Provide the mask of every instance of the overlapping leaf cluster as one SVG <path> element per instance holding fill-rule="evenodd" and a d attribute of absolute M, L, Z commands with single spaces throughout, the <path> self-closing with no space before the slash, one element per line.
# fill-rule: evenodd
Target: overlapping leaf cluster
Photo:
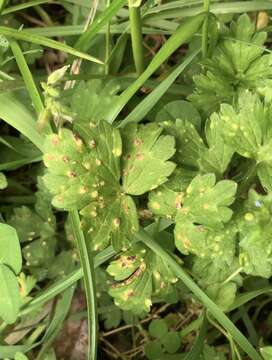
<path fill-rule="evenodd" d="M 81 215 L 82 227 L 94 250 L 99 251 L 111 243 L 121 254 L 109 264 L 107 270 L 114 280 L 109 292 L 119 307 L 139 313 L 149 310 L 153 299 L 171 293 L 176 278 L 165 262 L 144 246 L 134 242 L 134 236 L 140 226 L 151 224 L 148 220 L 139 224 L 140 209 L 149 209 L 149 218 L 159 224 L 163 218 L 172 228 L 159 233 L 166 245 L 173 229 L 175 248 L 186 258 L 186 262 L 198 282 L 223 309 L 227 310 L 235 298 L 237 290 L 242 284 L 241 273 L 268 278 L 272 275 L 272 249 L 270 245 L 270 230 L 272 178 L 271 145 L 271 107 L 269 103 L 271 68 L 269 55 L 264 55 L 263 44 L 266 38 L 265 32 L 257 32 L 248 16 L 244 15 L 223 32 L 214 56 L 204 62 L 205 73 L 196 77 L 196 91 L 190 98 L 191 102 L 178 100 L 167 104 L 158 112 L 154 122 L 143 125 L 132 124 L 120 130 L 106 122 L 108 110 L 101 108 L 103 98 L 108 106 L 114 106 L 119 87 L 111 82 L 106 91 L 100 82 L 95 82 L 93 88 L 87 83 L 81 83 L 74 93 L 74 122 L 72 130 L 63 127 L 57 134 L 46 136 L 44 162 L 47 168 L 44 181 L 53 196 L 53 206 L 65 210 L 78 209 Z M 243 165 L 247 160 L 252 166 L 250 174 L 245 174 Z M 208 119 L 202 118 L 193 104 L 206 114 L 213 112 Z M 247 193 L 250 186 L 260 186 L 260 191 Z M 81 93 L 83 98 L 82 109 L 78 100 Z M 90 94 L 90 103 L 86 99 L 86 94 Z M 269 194 L 258 195 L 263 191 Z"/>
<path fill-rule="evenodd" d="M 90 237 L 94 250 L 105 248 L 111 240 L 116 249 L 129 247 L 134 234 L 138 229 L 138 218 L 135 203 L 132 196 L 141 195 L 165 182 L 174 169 L 175 164 L 167 160 L 174 154 L 174 139 L 169 136 L 161 135 L 162 130 L 159 126 L 152 124 L 137 127 L 133 125 L 128 127 L 122 134 L 122 139 L 119 131 L 106 122 L 102 121 L 97 124 L 91 123 L 84 123 L 77 126 L 78 135 L 67 129 L 63 129 L 57 134 L 51 135 L 46 139 L 44 161 L 49 171 L 43 179 L 50 191 L 54 194 L 53 205 L 63 209 L 79 209 L 83 217 L 82 226 Z"/>
<path fill-rule="evenodd" d="M 238 20 L 231 23 L 230 28 L 224 28 L 220 36 L 216 49 L 210 58 L 203 61 L 204 73 L 194 77 L 196 89 L 194 94 L 189 97 L 196 105 L 196 106 L 207 114 L 217 111 L 222 103 L 231 103 L 237 99 L 237 95 L 241 89 L 250 89 L 261 93 L 271 100 L 272 60 L 271 54 L 265 54 L 265 49 L 264 45 L 267 35 L 265 31 L 256 31 L 255 26 L 247 14 L 239 16 Z"/>

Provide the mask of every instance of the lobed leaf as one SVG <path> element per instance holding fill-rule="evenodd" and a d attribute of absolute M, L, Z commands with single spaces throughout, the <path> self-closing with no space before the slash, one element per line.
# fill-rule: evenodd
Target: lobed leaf
<path fill-rule="evenodd" d="M 126 193 L 133 195 L 140 195 L 148 191 L 156 188 L 160 185 L 167 181 L 168 176 L 170 176 L 176 165 L 172 162 L 168 161 L 173 155 L 175 152 L 173 137 L 161 135 L 163 129 L 155 124 L 140 125 L 130 124 L 124 130 L 122 134 L 124 146 L 123 153 L 123 186 Z"/>

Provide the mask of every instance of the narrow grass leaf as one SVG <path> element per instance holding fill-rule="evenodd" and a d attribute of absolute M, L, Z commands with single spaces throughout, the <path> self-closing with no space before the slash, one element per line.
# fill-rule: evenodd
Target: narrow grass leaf
<path fill-rule="evenodd" d="M 36 122 L 34 116 L 22 103 L 17 100 L 15 96 L 10 93 L 4 93 L 0 95 L 0 116 L 3 120 L 16 129 L 22 134 L 28 138 L 37 148 L 43 151 L 43 138 L 36 129 Z"/>
<path fill-rule="evenodd" d="M 0 26 L 0 34 L 9 38 L 20 40 L 40 45 L 57 50 L 62 51 L 75 56 L 91 61 L 96 63 L 103 64 L 102 61 L 92 56 L 77 50 L 69 46 L 59 42 L 39 35 L 31 34 L 24 30 L 19 30 L 13 29 L 8 27 Z"/>
<path fill-rule="evenodd" d="M 183 70 L 190 64 L 200 51 L 200 48 L 190 55 L 179 65 L 175 68 L 169 76 L 165 79 L 147 96 L 142 100 L 126 118 L 120 123 L 120 127 L 123 127 L 132 122 L 140 122 L 148 113 L 155 105 L 166 92 L 174 82 Z"/>
<path fill-rule="evenodd" d="M 13 53 L 22 76 L 27 90 L 30 97 L 31 97 L 33 105 L 38 115 L 43 111 L 44 107 L 39 93 L 31 73 L 28 66 L 21 49 L 17 42 L 15 40 L 11 40 L 10 43 L 11 49 Z"/>
<path fill-rule="evenodd" d="M 89 339 L 88 360 L 96 360 L 97 356 L 98 332 L 98 318 L 96 298 L 96 284 L 94 268 L 94 264 L 92 254 L 87 242 L 85 240 L 83 233 L 81 229 L 80 220 L 77 210 L 75 210 L 70 212 L 72 228 L 79 252 L 81 263 L 83 269 L 85 289 L 87 302 L 88 314 L 88 318 L 89 330 L 88 328 Z"/>
<path fill-rule="evenodd" d="M 63 323 L 70 309 L 75 287 L 73 286 L 66 290 L 62 294 L 56 305 L 55 310 L 54 316 L 50 324 L 47 329 L 46 333 L 43 339 L 43 344 L 38 356 L 36 360 L 40 360 L 44 359 L 44 356 L 51 346 L 56 337 L 62 328 L 63 327 Z"/>
<path fill-rule="evenodd" d="M 167 41 L 158 52 L 153 59 L 141 76 L 139 76 L 137 80 L 122 93 L 119 99 L 112 110 L 111 119 L 112 123 L 126 104 L 139 89 L 143 86 L 146 81 L 160 66 L 176 50 L 183 44 L 189 40 L 201 26 L 206 15 L 205 13 L 204 13 L 185 21 Z"/>
<path fill-rule="evenodd" d="M 270 287 L 267 287 L 248 292 L 238 295 L 232 305 L 228 310 L 228 312 L 230 312 L 242 306 L 243 305 L 259 296 L 266 294 L 272 293 L 272 288 Z"/>
<path fill-rule="evenodd" d="M 6 15 L 15 12 L 27 9 L 28 8 L 47 3 L 49 3 L 50 5 L 51 1 L 49 0 L 32 0 L 34 1 L 30 1 L 15 5 L 7 7 L 8 8 L 3 9 L 1 15 Z"/>
<path fill-rule="evenodd" d="M 75 45 L 75 48 L 80 49 L 84 51 L 86 51 L 90 48 L 91 44 L 91 41 L 94 37 L 109 21 L 126 3 L 128 1 L 124 0 L 114 0 L 111 5 L 104 10 L 89 27 L 84 33 L 80 36 Z"/>
<path fill-rule="evenodd" d="M 261 1 L 247 1 L 227 2 L 211 4 L 210 8 L 210 12 L 217 15 L 224 14 L 240 13 L 247 12 L 253 12 L 263 10 L 272 10 L 272 5 L 271 1 Z M 195 6 L 186 8 L 182 7 L 166 8 L 159 12 L 150 11 L 145 14 L 147 19 L 151 20 L 156 20 L 176 18 L 182 18 L 194 16 L 202 12 L 204 7 L 202 6 Z"/>

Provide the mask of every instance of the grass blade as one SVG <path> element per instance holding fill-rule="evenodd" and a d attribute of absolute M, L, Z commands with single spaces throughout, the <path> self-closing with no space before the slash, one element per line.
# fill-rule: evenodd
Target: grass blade
<path fill-rule="evenodd" d="M 41 360 L 45 358 L 45 354 L 49 349 L 63 326 L 63 323 L 70 309 L 75 287 L 71 287 L 65 291 L 61 296 L 56 305 L 55 310 L 54 316 L 50 324 L 47 329 L 46 333 L 43 339 L 43 344 L 41 349 L 37 357 L 37 360 Z"/>
<path fill-rule="evenodd" d="M 92 56 L 77 50 L 69 46 L 59 42 L 39 35 L 31 34 L 24 30 L 19 30 L 13 29 L 8 27 L 0 26 L 0 34 L 9 38 L 20 40 L 40 45 L 64 52 L 96 63 L 103 64 L 102 61 Z"/>
<path fill-rule="evenodd" d="M 210 7 L 210 12 L 216 14 L 216 15 L 223 14 L 241 13 L 246 12 L 251 12 L 263 10 L 272 10 L 272 5 L 271 1 L 265 1 L 259 0 L 261 1 L 247 1 L 227 2 L 211 4 Z M 151 10 L 152 11 L 146 13 L 146 19 L 158 20 L 165 19 L 178 18 L 182 18 L 194 16 L 202 12 L 204 7 L 202 6 L 195 6 L 190 8 L 178 7 L 173 8 L 165 10 L 155 13 Z M 151 12 L 153 13 L 148 16 Z"/>
<path fill-rule="evenodd" d="M 166 92 L 183 70 L 190 64 L 200 51 L 200 48 L 188 56 L 181 64 L 177 66 L 175 70 L 173 70 L 171 74 L 158 85 L 149 95 L 145 97 L 143 101 L 141 101 L 125 119 L 120 123 L 120 127 L 123 127 L 132 122 L 137 122 L 141 121 L 144 117 L 154 106 L 159 100 Z"/>
<path fill-rule="evenodd" d="M 110 6 L 104 11 L 97 18 L 89 27 L 79 38 L 75 45 L 75 48 L 80 49 L 84 51 L 86 51 L 90 48 L 91 44 L 91 41 L 94 37 L 110 20 L 126 3 L 126 0 L 114 0 Z"/>
<path fill-rule="evenodd" d="M 245 293 L 238 295 L 235 300 L 231 306 L 228 310 L 228 312 L 230 312 L 242 306 L 243 305 L 259 296 L 270 293 L 272 292 L 272 288 L 270 287 L 265 287 L 267 288 L 263 288 Z"/>
<path fill-rule="evenodd" d="M 159 67 L 163 62 L 167 60 L 169 56 L 183 44 L 190 39 L 201 26 L 206 15 L 207 14 L 203 13 L 184 22 L 168 40 L 162 47 L 155 56 L 147 68 L 137 80 L 126 90 L 122 93 L 115 105 L 115 108 L 112 109 L 111 118 L 112 123 L 126 104 L 132 97 L 143 85 L 146 81 Z"/>
<path fill-rule="evenodd" d="M 164 249 L 147 234 L 144 230 L 140 230 L 140 232 L 136 235 L 136 239 L 143 242 L 146 245 L 158 255 L 164 259 L 176 274 L 178 278 L 182 280 L 183 282 L 194 294 L 210 312 L 214 317 L 229 333 L 237 343 L 249 356 L 253 360 L 262 360 L 261 356 L 258 353 L 255 349 L 249 342 L 247 339 L 238 329 L 224 313 L 199 287 L 174 259 L 171 255 L 167 253 Z"/>
<path fill-rule="evenodd" d="M 97 356 L 98 330 L 98 318 L 96 298 L 96 288 L 94 266 L 92 255 L 81 229 L 79 216 L 77 210 L 75 210 L 70 212 L 71 218 L 71 223 L 73 231 L 76 241 L 79 252 L 81 263 L 83 269 L 85 289 L 86 295 L 88 312 L 89 336 L 89 341 L 88 360 L 96 360 Z"/>
<path fill-rule="evenodd" d="M 207 320 L 205 314 L 204 315 L 204 316 L 201 328 L 199 334 L 190 351 L 185 357 L 184 360 L 197 360 L 200 358 L 203 348 L 207 331 L 207 324 L 208 326 Z"/>
<path fill-rule="evenodd" d="M 44 107 L 41 98 L 34 81 L 31 73 L 29 69 L 26 61 L 20 47 L 16 41 L 12 40 L 10 42 L 11 49 L 13 53 L 21 73 L 24 80 L 25 85 L 29 95 L 31 97 L 33 105 L 38 115 L 43 111 Z"/>
<path fill-rule="evenodd" d="M 15 5 L 8 7 L 4 9 L 3 10 L 1 14 L 2 15 L 6 15 L 14 12 L 19 11 L 32 7 L 43 4 L 47 3 L 47 4 L 51 2 L 47 0 L 33 0 L 31 1 L 30 1 Z"/>
<path fill-rule="evenodd" d="M 16 129 L 22 134 L 28 138 L 37 148 L 43 151 L 43 138 L 36 129 L 36 122 L 34 117 L 32 113 L 21 103 L 17 100 L 15 96 L 10 93 L 4 93 L 0 95 L 0 116 L 3 120 Z"/>
<path fill-rule="evenodd" d="M 83 277 L 83 272 L 82 268 L 75 270 L 64 278 L 58 280 L 52 285 L 41 293 L 27 304 L 20 312 L 19 316 L 23 316 L 33 311 L 32 310 L 36 309 L 52 299 L 56 296 L 61 293 L 74 284 Z M 116 253 L 110 245 L 109 247 L 104 250 L 94 257 L 94 268 L 98 267 L 115 255 Z"/>

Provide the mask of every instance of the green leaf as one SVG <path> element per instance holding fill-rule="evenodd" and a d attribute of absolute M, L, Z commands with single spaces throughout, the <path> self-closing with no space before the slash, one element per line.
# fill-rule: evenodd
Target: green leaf
<path fill-rule="evenodd" d="M 15 58 L 20 71 L 24 81 L 26 88 L 31 99 L 36 112 L 39 115 L 43 110 L 44 109 L 42 100 L 39 93 L 33 78 L 30 70 L 28 66 L 25 58 L 21 49 L 19 45 L 16 41 L 12 40 L 10 42 L 10 46 Z"/>
<path fill-rule="evenodd" d="M 193 222 L 208 226 L 213 226 L 228 222 L 232 215 L 232 210 L 227 207 L 233 203 L 237 185 L 235 182 L 228 180 L 223 180 L 216 183 L 216 179 L 214 174 L 208 174 L 204 175 L 199 175 L 194 178 L 186 190 L 186 195 L 184 198 L 183 205 L 180 211 L 181 216 L 186 216 L 192 220 Z"/>
<path fill-rule="evenodd" d="M 50 323 L 42 340 L 42 346 L 40 351 L 37 357 L 37 360 L 41 360 L 44 359 L 45 355 L 48 351 L 53 343 L 56 337 L 62 329 L 64 320 L 68 314 L 71 304 L 73 296 L 75 289 L 73 286 L 68 289 L 64 291 L 58 299 L 56 303 L 54 314 Z"/>
<path fill-rule="evenodd" d="M 23 252 L 24 259 L 26 260 L 26 265 L 29 267 L 38 267 L 43 265 L 44 267 L 46 264 L 49 266 L 54 257 L 55 253 L 56 245 L 56 239 L 54 238 L 40 238 L 42 239 L 35 240 L 30 243 L 24 247 L 22 252 Z"/>
<path fill-rule="evenodd" d="M 219 118 L 220 125 L 225 142 L 231 146 L 231 148 L 244 157 L 254 159 L 256 162 L 257 173 L 264 189 L 268 191 L 272 190 L 272 186 L 270 177 L 271 173 L 272 159 L 270 152 L 272 128 L 271 123 L 271 107 L 267 103 L 263 104 L 258 95 L 244 91 L 240 96 L 237 110 L 229 105 L 222 105 Z"/>
<path fill-rule="evenodd" d="M 40 217 L 36 212 L 25 206 L 23 206 L 18 208 L 14 208 L 13 212 L 14 212 L 12 216 L 8 219 L 8 223 L 16 229 L 21 243 L 29 242 L 37 238 L 41 238 L 45 240 L 53 236 L 55 231 L 55 220 L 54 216 Z"/>
<path fill-rule="evenodd" d="M 78 124 L 77 128 L 82 138 L 75 135 L 69 129 L 62 129 L 59 133 L 48 136 L 45 142 L 46 153 L 43 158 L 48 171 L 44 178 L 45 183 L 50 191 L 55 195 L 52 202 L 54 206 L 63 209 L 79 209 L 83 218 L 82 224 L 87 236 L 90 236 L 92 245 L 95 250 L 105 248 L 111 240 L 117 250 L 129 246 L 131 238 L 138 228 L 138 222 L 135 204 L 131 197 L 125 195 L 120 185 L 120 159 L 122 152 L 122 143 L 119 131 L 104 121 L 100 121 L 96 126 L 94 123 Z"/>
<path fill-rule="evenodd" d="M 32 142 L 39 150 L 43 151 L 43 144 L 44 140 L 42 136 L 38 132 L 36 129 L 36 124 L 34 115 L 28 110 L 26 106 L 19 101 L 15 96 L 10 93 L 4 93 L 0 95 L 1 108 L 0 109 L 0 117 L 6 122 L 17 130 Z"/>
<path fill-rule="evenodd" d="M 148 205 L 150 209 L 155 215 L 159 216 L 163 216 L 170 219 L 174 219 L 177 212 L 181 207 L 185 192 L 190 183 L 196 174 L 195 172 L 188 170 L 183 169 L 178 167 L 174 171 L 167 182 L 149 193 L 149 200 Z"/>
<path fill-rule="evenodd" d="M 227 263 L 231 263 L 235 253 L 236 245 L 236 233 L 237 231 L 234 226 L 226 226 L 218 229 L 214 229 L 201 225 L 194 224 L 191 219 L 189 219 L 185 216 L 177 216 L 175 230 L 175 240 L 176 246 L 183 254 L 187 255 L 190 253 L 194 254 L 202 258 L 211 259 L 216 263 L 226 261 Z"/>
<path fill-rule="evenodd" d="M 46 137 L 45 144 L 44 162 L 49 171 L 44 177 L 45 184 L 51 193 L 55 195 L 53 198 L 52 204 L 57 207 L 67 209 L 80 208 L 87 204 L 91 200 L 92 192 L 98 193 L 93 186 L 95 182 L 95 177 L 94 172 L 98 166 L 95 161 L 96 157 L 94 153 L 90 152 L 80 138 L 75 136 L 70 130 L 63 129 L 57 134 L 53 134 Z"/>
<path fill-rule="evenodd" d="M 22 259 L 20 245 L 18 237 L 16 230 L 12 227 L 6 224 L 1 223 L 0 226 L 0 264 L 4 264 L 10 267 L 16 275 L 20 272 L 22 265 Z"/>
<path fill-rule="evenodd" d="M 5 189 L 8 185 L 7 179 L 4 173 L 0 172 L 0 190 L 1 190 Z"/>
<path fill-rule="evenodd" d="M 272 164 L 271 162 L 267 163 L 263 162 L 264 163 L 260 163 L 257 167 L 257 173 L 260 181 L 265 191 L 270 192 L 272 191 Z"/>
<path fill-rule="evenodd" d="M 155 360 L 159 358 L 164 354 L 162 348 L 162 347 L 159 341 L 154 341 L 146 343 L 144 349 L 146 357 L 151 360 Z"/>
<path fill-rule="evenodd" d="M 3 26 L 0 26 L 0 34 L 13 39 L 25 41 L 40 45 L 64 52 L 96 63 L 103 64 L 99 59 L 97 59 L 90 55 L 77 50 L 67 45 L 57 41 L 38 35 L 30 34 L 24 30 L 18 30 Z"/>
<path fill-rule="evenodd" d="M 121 249 L 125 250 L 126 248 L 130 247 L 133 236 L 138 229 L 138 218 L 135 204 L 132 198 L 121 193 L 122 192 L 118 192 L 111 194 L 102 194 L 101 199 L 95 200 L 80 211 L 81 215 L 83 215 L 82 226 L 95 251 L 103 249 L 112 241 L 114 248 L 118 250 Z"/>
<path fill-rule="evenodd" d="M 183 23 L 172 35 L 156 54 L 144 72 L 134 81 L 132 85 L 127 88 L 121 95 L 116 105 L 112 110 L 111 119 L 112 123 L 116 118 L 120 112 L 127 103 L 144 84 L 149 78 L 160 66 L 171 55 L 183 44 L 187 42 L 197 31 L 200 27 L 206 15 L 207 14 L 199 14 L 196 16 L 191 18 Z"/>
<path fill-rule="evenodd" d="M 220 178 L 229 164 L 232 156 L 235 150 L 229 145 L 224 143 L 224 139 L 217 114 L 213 114 L 211 119 L 206 122 L 205 131 L 207 146 L 204 143 L 202 138 L 197 130 L 200 130 L 200 122 L 194 121 L 189 115 L 189 109 L 187 117 L 186 110 L 182 111 L 184 106 L 179 109 L 184 113 L 177 117 L 179 113 L 173 114 L 174 120 L 164 120 L 161 125 L 166 133 L 175 137 L 176 143 L 176 153 L 174 157 L 174 160 L 183 167 L 199 169 L 200 173 L 215 172 Z M 185 102 L 186 107 L 188 107 L 187 103 Z"/>
<path fill-rule="evenodd" d="M 95 20 L 95 21 L 91 23 L 87 30 L 80 36 L 75 45 L 76 48 L 83 49 L 86 51 L 89 49 L 92 43 L 91 41 L 94 37 L 104 25 L 106 25 L 113 16 L 123 7 L 126 2 L 126 0 L 119 0 L 112 2 Z"/>
<path fill-rule="evenodd" d="M 141 241 L 147 246 L 163 260 L 166 261 L 169 266 L 175 273 L 183 282 L 196 296 L 207 308 L 216 319 L 230 334 L 233 338 L 250 357 L 255 360 L 261 360 L 260 355 L 247 339 L 236 327 L 233 323 L 220 309 L 197 285 L 191 278 L 187 273 L 169 253 L 162 248 L 158 243 L 151 238 L 147 232 L 141 229 L 135 238 L 140 241 Z"/>
<path fill-rule="evenodd" d="M 268 129 L 268 114 L 257 95 L 249 92 L 243 92 L 239 98 L 238 112 L 231 105 L 222 105 L 220 111 L 220 126 L 222 127 L 224 139 L 232 146 L 234 150 L 244 157 L 251 158 L 261 161 L 265 160 L 269 155 L 265 147 L 264 140 L 269 141 L 266 133 Z"/>
<path fill-rule="evenodd" d="M 150 322 L 148 329 L 149 333 L 152 337 L 160 339 L 164 338 L 167 333 L 168 333 L 168 327 L 164 319 L 155 319 Z"/>
<path fill-rule="evenodd" d="M 50 267 L 48 271 L 48 278 L 53 279 L 59 277 L 65 277 L 73 271 L 75 267 L 75 253 L 72 251 L 62 251 L 59 255 L 54 258 L 54 262 L 50 265 Z"/>
<path fill-rule="evenodd" d="M 217 351 L 215 347 L 212 347 L 206 344 L 204 344 L 203 354 L 201 358 L 201 360 L 226 360 L 226 357 L 223 352 Z"/>
<path fill-rule="evenodd" d="M 242 278 L 238 273 L 240 269 L 238 259 L 233 257 L 228 261 L 220 261 L 220 257 L 218 257 L 218 261 L 214 261 L 212 255 L 209 260 L 209 257 L 203 259 L 199 257 L 195 257 L 195 258 L 192 270 L 199 284 L 203 290 L 207 293 L 209 297 L 215 301 L 222 310 L 226 311 L 233 303 L 236 297 L 236 293 L 238 288 L 242 283 Z M 228 279 L 232 276 L 232 277 L 229 281 Z"/>
<path fill-rule="evenodd" d="M 15 356 L 14 360 L 28 360 L 28 358 L 22 353 L 16 353 Z"/>
<path fill-rule="evenodd" d="M 176 353 L 179 349 L 181 345 L 181 340 L 180 336 L 178 332 L 168 332 L 165 336 L 161 338 L 161 342 L 164 348 L 167 353 L 172 354 Z"/>
<path fill-rule="evenodd" d="M 123 156 L 123 186 L 126 193 L 133 195 L 140 195 L 150 190 L 152 190 L 167 181 L 167 177 L 172 173 L 175 167 L 175 164 L 167 160 L 172 157 L 175 152 L 173 137 L 160 135 L 163 129 L 154 124 L 140 125 L 131 124 L 125 128 L 122 135 L 124 147 Z"/>
<path fill-rule="evenodd" d="M 120 174 L 120 159 L 122 152 L 122 141 L 121 136 L 119 130 L 104 121 L 100 121 L 96 124 L 97 123 L 88 122 L 87 126 L 79 124 L 75 127 L 78 131 L 82 138 L 92 151 L 95 155 L 94 161 L 96 162 L 97 168 L 101 173 L 97 173 L 106 180 L 113 178 L 119 186 Z"/>
<path fill-rule="evenodd" d="M 171 85 L 185 68 L 187 67 L 198 54 L 201 51 L 198 49 L 190 55 L 170 73 L 170 75 L 165 79 L 147 96 L 143 99 L 125 119 L 121 122 L 120 126 L 123 127 L 129 123 L 134 122 L 139 122 L 143 119 L 162 97 L 167 91 Z M 175 115 L 175 109 L 178 109 L 176 113 L 181 114 L 184 110 L 185 114 L 181 118 L 188 116 L 192 118 L 192 122 L 196 125 L 200 123 L 200 118 L 198 113 L 195 109 L 190 103 L 181 100 L 166 104 L 165 110 L 167 115 L 169 111 L 173 110 Z M 169 117 L 165 118 L 162 120 L 169 120 Z M 174 118 L 176 119 L 180 117 L 179 116 Z M 169 104 L 170 108 L 168 106 Z"/>
<path fill-rule="evenodd" d="M 16 277 L 12 270 L 7 266 L 1 263 L 0 266 L 0 281 L 1 285 L 0 308 L 0 316 L 6 323 L 11 324 L 15 322 L 19 313 L 19 309 L 21 304 L 21 299 L 20 295 L 18 282 Z"/>
<path fill-rule="evenodd" d="M 214 113 L 211 117 L 206 123 L 205 131 L 208 148 L 204 151 L 200 151 L 198 163 L 199 168 L 202 173 L 207 173 L 212 172 L 220 176 L 225 172 L 230 162 L 234 152 L 234 149 L 224 141 L 222 130 L 218 115 Z"/>
<path fill-rule="evenodd" d="M 165 121 L 161 124 L 163 127 L 165 132 L 170 135 L 174 137 L 176 142 L 176 153 L 173 160 L 183 167 L 195 168 L 196 170 L 198 167 L 198 160 L 200 156 L 206 149 L 202 139 L 197 131 L 195 127 L 190 121 L 186 120 L 181 120 L 177 119 L 175 122 L 171 121 Z"/>
<path fill-rule="evenodd" d="M 240 16 L 236 22 L 232 22 L 229 29 L 222 33 L 221 40 L 211 57 L 203 62 L 206 73 L 195 76 L 196 89 L 194 94 L 189 97 L 196 105 L 200 109 L 209 114 L 217 110 L 221 103 L 231 103 L 235 100 L 240 89 L 250 89 L 255 90 L 260 87 L 264 91 L 264 85 L 266 80 L 272 77 L 271 54 L 263 55 L 265 49 L 263 45 L 266 39 L 266 33 L 262 31 L 256 32 L 254 23 L 251 20 L 248 15 L 245 14 Z"/>
<path fill-rule="evenodd" d="M 237 219 L 237 223 L 239 231 L 239 257 L 241 265 L 246 273 L 255 276 L 260 276 L 268 278 L 272 275 L 272 256 L 271 237 L 270 232 L 272 195 L 270 194 L 266 196 L 261 195 L 252 190 L 249 194 L 248 200 L 245 202 Z"/>
<path fill-rule="evenodd" d="M 116 79 L 112 79 L 107 81 L 95 80 L 90 81 L 86 82 L 83 81 L 78 84 L 73 90 L 71 98 L 71 111 L 75 119 L 75 123 L 79 122 L 81 124 L 86 122 L 88 126 L 90 122 L 97 124 L 100 120 L 104 120 L 108 121 L 111 111 L 112 106 L 118 98 L 117 94 L 120 90 L 120 83 Z"/>
<path fill-rule="evenodd" d="M 267 346 L 262 348 L 261 347 L 260 351 L 264 359 L 265 360 L 271 360 L 272 358 L 272 348 L 271 346 Z"/>
<path fill-rule="evenodd" d="M 152 303 L 152 295 L 163 296 L 171 292 L 173 285 L 177 280 L 171 271 L 165 263 L 144 246 L 136 244 L 128 251 L 122 253 L 118 259 L 111 262 L 107 269 L 107 271 L 117 282 L 112 285 L 109 291 L 109 293 L 114 299 L 116 305 L 124 310 L 129 310 L 137 314 L 149 311 Z"/>
<path fill-rule="evenodd" d="M 161 122 L 172 120 L 173 121 L 180 120 L 184 120 L 189 122 L 193 124 L 198 131 L 200 129 L 201 121 L 200 115 L 199 113 L 192 103 L 189 102 L 184 100 L 177 100 L 168 103 L 157 113 L 156 117 L 156 121 Z"/>

